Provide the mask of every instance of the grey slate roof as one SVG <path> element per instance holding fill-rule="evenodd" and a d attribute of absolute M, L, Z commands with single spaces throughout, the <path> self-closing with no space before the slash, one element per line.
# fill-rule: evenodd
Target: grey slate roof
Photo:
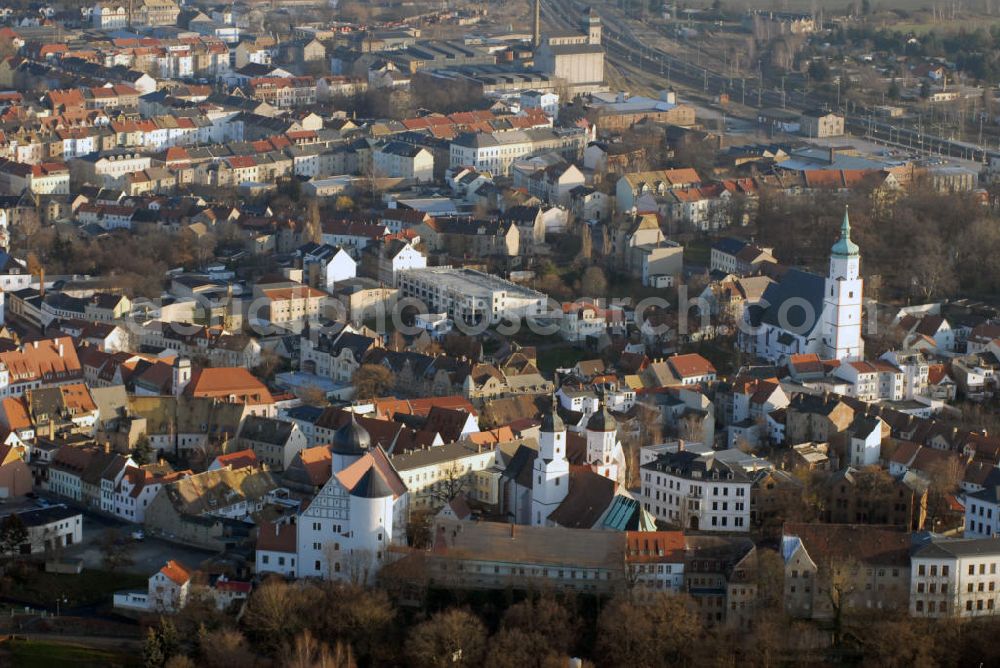
<path fill-rule="evenodd" d="M 394 492 L 383 478 L 378 472 L 375 467 L 371 467 L 366 472 L 350 491 L 351 496 L 366 498 L 384 498 L 393 496 Z"/>
<path fill-rule="evenodd" d="M 748 245 L 747 242 L 742 240 L 731 237 L 725 237 L 717 241 L 712 245 L 712 249 L 731 255 L 735 255 Z"/>
<path fill-rule="evenodd" d="M 240 433 L 240 437 L 248 440 L 276 445 L 282 445 L 286 443 L 291 435 L 294 424 L 276 419 L 250 415 L 246 418 Z"/>
<path fill-rule="evenodd" d="M 1000 542 L 993 538 L 984 538 L 980 539 L 951 539 L 933 540 L 929 543 L 916 549 L 912 557 L 927 558 L 994 556 L 1000 554 Z"/>
<path fill-rule="evenodd" d="M 767 307 L 751 307 L 751 316 L 754 326 L 763 323 L 784 329 L 805 337 L 813 332 L 822 320 L 824 303 L 825 277 L 797 269 L 790 269 L 779 283 L 770 284 L 764 292 L 762 302 Z M 786 301 L 790 305 L 785 308 L 784 317 L 787 322 L 779 323 L 779 314 Z M 813 313 L 808 313 L 801 300 L 808 304 Z"/>

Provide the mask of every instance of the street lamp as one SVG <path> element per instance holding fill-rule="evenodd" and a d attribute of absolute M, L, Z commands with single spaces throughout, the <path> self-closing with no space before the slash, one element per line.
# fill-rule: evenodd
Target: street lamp
<path fill-rule="evenodd" d="M 68 603 L 68 598 L 64 595 L 56 598 L 56 605 L 57 609 L 56 613 L 56 617 L 60 617 L 60 603 L 64 604 Z"/>

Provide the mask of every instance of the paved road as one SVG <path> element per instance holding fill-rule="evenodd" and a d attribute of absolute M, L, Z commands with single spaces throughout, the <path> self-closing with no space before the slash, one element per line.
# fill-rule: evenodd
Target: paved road
<path fill-rule="evenodd" d="M 146 575 L 150 575 L 158 570 L 170 559 L 176 560 L 190 567 L 197 567 L 201 562 L 217 553 L 174 544 L 158 538 L 147 537 L 143 540 L 131 542 L 132 565 L 123 568 L 124 572 Z M 103 558 L 100 547 L 101 539 L 105 531 L 116 527 L 126 539 L 138 525 L 127 524 L 84 513 L 83 543 L 64 550 L 64 557 L 83 558 L 84 568 L 93 569 L 103 568 Z"/>
<path fill-rule="evenodd" d="M 176 560 L 190 567 L 196 567 L 217 552 L 196 549 L 171 543 L 159 538 L 147 537 L 143 540 L 132 542 L 131 547 L 132 565 L 122 568 L 126 572 L 150 576 L 160 569 L 167 560 Z M 83 568 L 92 569 L 103 569 L 103 561 L 100 546 L 104 533 L 109 530 L 117 530 L 123 538 L 129 539 L 133 531 L 141 528 L 141 526 L 114 519 L 83 510 L 82 543 L 63 549 L 62 556 L 69 558 L 83 558 Z M 11 502 L 11 506 L 21 510 L 31 507 L 37 507 L 36 502 L 30 499 L 20 499 Z M 51 505 L 62 502 L 56 497 L 44 496 Z M 11 512 L 6 504 L 2 506 L 4 512 Z"/>

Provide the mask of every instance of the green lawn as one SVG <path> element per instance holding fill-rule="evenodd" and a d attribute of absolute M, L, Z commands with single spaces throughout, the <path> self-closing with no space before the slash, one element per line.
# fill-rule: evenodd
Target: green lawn
<path fill-rule="evenodd" d="M 0 646 L 10 657 L 15 668 L 49 668 L 55 666 L 74 666 L 74 668 L 122 668 L 141 665 L 141 657 L 132 652 L 102 649 L 77 645 L 43 641 L 21 640 L 13 640 Z"/>
<path fill-rule="evenodd" d="M 717 341 L 704 341 L 694 345 L 684 352 L 696 352 L 710 361 L 716 368 L 720 375 L 733 373 L 738 370 L 739 355 L 734 352 L 734 342 L 728 339 Z"/>
<path fill-rule="evenodd" d="M 684 260 L 685 264 L 693 265 L 708 266 L 710 262 L 712 240 L 706 237 L 700 236 L 684 243 Z"/>
<path fill-rule="evenodd" d="M 543 349 L 538 352 L 538 362 L 539 370 L 545 373 L 551 373 L 554 369 L 571 367 L 581 360 L 596 358 L 598 355 L 568 345 Z"/>
<path fill-rule="evenodd" d="M 19 578 L 8 580 L 4 583 L 3 596 L 31 605 L 50 607 L 54 605 L 57 598 L 64 597 L 68 601 L 62 605 L 69 608 L 111 602 L 113 593 L 119 590 L 136 588 L 145 586 L 148 580 L 144 576 L 119 572 L 96 570 L 85 570 L 80 574 L 58 574 L 35 571 L 29 571 Z"/>
<path fill-rule="evenodd" d="M 675 291 L 671 289 L 656 288 L 644 286 L 639 278 L 635 278 L 620 274 L 609 275 L 607 294 L 608 300 L 621 299 L 631 299 L 633 306 L 644 298 L 651 297 L 658 297 L 674 301 L 671 297 Z"/>

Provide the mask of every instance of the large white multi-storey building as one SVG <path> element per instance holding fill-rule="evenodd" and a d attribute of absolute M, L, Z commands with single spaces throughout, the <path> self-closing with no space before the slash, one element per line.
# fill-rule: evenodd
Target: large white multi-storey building
<path fill-rule="evenodd" d="M 557 129 L 549 128 L 536 128 L 523 130 L 503 130 L 494 132 L 462 133 L 450 143 L 450 168 L 470 167 L 480 171 L 488 171 L 495 176 L 508 174 L 513 163 L 517 160 L 550 152 L 558 153 L 571 162 L 578 159 L 587 143 L 594 138 L 592 134 L 578 128 Z"/>
<path fill-rule="evenodd" d="M 661 454 L 658 458 L 642 466 L 641 481 L 641 500 L 644 508 L 659 520 L 690 530 L 729 532 L 749 531 L 751 481 L 742 471 L 717 460 L 712 453 L 700 455 L 694 452 L 681 450 L 677 452 Z"/>
<path fill-rule="evenodd" d="M 994 539 L 982 539 L 934 540 L 915 550 L 911 558 L 910 615 L 918 617 L 979 617 L 996 615 L 1000 598 L 1000 544 Z"/>
<path fill-rule="evenodd" d="M 545 310 L 547 295 L 489 274 L 469 269 L 456 269 L 449 267 L 435 267 L 399 272 L 399 287 L 404 297 L 418 300 L 425 306 L 428 313 L 446 313 L 455 322 L 461 321 L 468 324 L 496 323 L 505 318 L 519 318 L 541 314 Z"/>

